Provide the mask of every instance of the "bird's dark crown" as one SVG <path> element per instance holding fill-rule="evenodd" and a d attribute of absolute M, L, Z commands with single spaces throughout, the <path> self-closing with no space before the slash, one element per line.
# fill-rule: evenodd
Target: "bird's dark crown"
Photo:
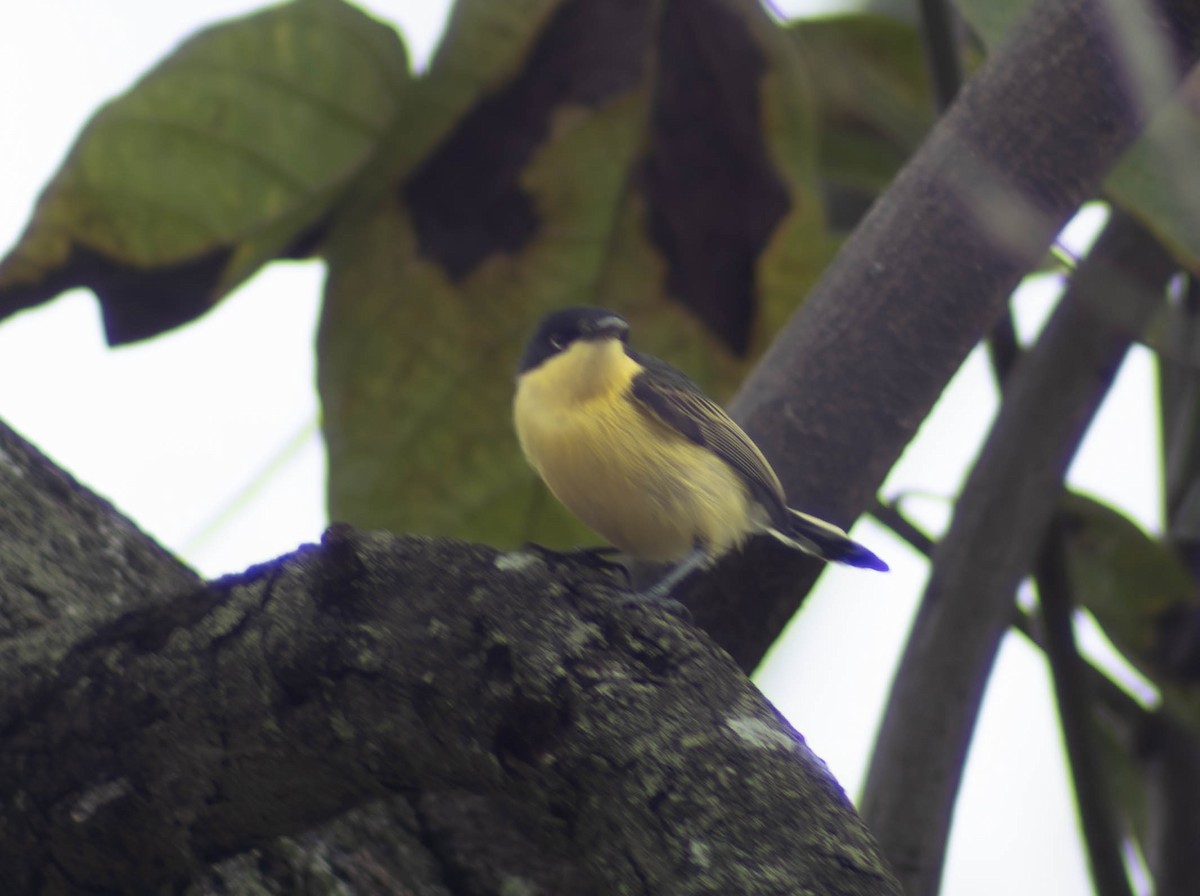
<path fill-rule="evenodd" d="M 526 346 L 518 367 L 519 374 L 533 369 L 579 340 L 596 340 L 614 338 L 627 342 L 629 326 L 625 319 L 611 310 L 595 307 L 576 307 L 558 310 L 543 317 Z"/>

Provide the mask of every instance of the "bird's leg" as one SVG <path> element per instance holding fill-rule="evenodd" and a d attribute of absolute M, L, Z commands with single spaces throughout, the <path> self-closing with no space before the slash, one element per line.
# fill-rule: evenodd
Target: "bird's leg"
<path fill-rule="evenodd" d="M 680 609 L 686 610 L 680 603 L 670 596 L 675 587 L 694 570 L 704 565 L 709 558 L 707 550 L 701 545 L 696 545 L 689 554 L 680 561 L 656 583 L 631 595 L 639 602 L 656 603 L 676 612 Z"/>
<path fill-rule="evenodd" d="M 572 548 L 562 552 L 562 556 L 569 558 L 593 569 L 610 574 L 619 574 L 624 578 L 627 588 L 631 583 L 631 573 L 627 563 L 611 558 L 620 554 L 620 550 L 612 546 L 587 546 Z"/>

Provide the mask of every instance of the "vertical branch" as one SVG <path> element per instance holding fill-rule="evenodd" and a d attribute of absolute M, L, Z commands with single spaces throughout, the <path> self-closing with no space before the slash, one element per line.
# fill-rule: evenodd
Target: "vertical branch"
<path fill-rule="evenodd" d="M 1000 641 L 1011 621 L 1013 593 L 1032 565 L 1060 494 L 1064 473 L 1130 342 L 1152 312 L 1174 265 L 1147 232 L 1123 216 L 1114 217 L 1077 273 L 1038 342 L 1013 373 L 998 416 L 957 505 L 952 525 L 936 552 L 932 573 L 889 700 L 867 778 L 862 811 L 911 896 L 937 893 L 952 810 L 979 707 Z"/>
<path fill-rule="evenodd" d="M 1200 493 L 1200 378 L 1191 362 L 1200 341 L 1200 282 L 1191 275 L 1178 291 L 1177 300 L 1169 309 L 1165 352 L 1157 353 L 1163 476 L 1163 500 L 1166 511 L 1168 536 L 1195 581 L 1200 581 L 1200 525 L 1197 498 Z M 1200 856 L 1195 848 L 1194 832 L 1200 828 L 1200 741 L 1194 731 L 1161 711 L 1144 745 L 1143 756 L 1148 772 L 1150 822 L 1144 850 L 1159 893 L 1163 894 L 1200 892 Z"/>
<path fill-rule="evenodd" d="M 1196 833 L 1200 826 L 1200 749 L 1193 729 L 1164 713 L 1158 713 L 1149 739 L 1151 743 L 1147 760 L 1150 787 L 1149 830 L 1145 847 L 1147 861 L 1155 882 L 1156 892 L 1167 896 L 1200 892 L 1200 852 L 1196 847 Z"/>
<path fill-rule="evenodd" d="M 1046 652 L 1052 673 L 1062 732 L 1071 771 L 1076 802 L 1094 884 L 1098 896 L 1132 896 L 1132 891 L 1121 853 L 1121 837 L 1109 785 L 1105 775 L 1094 726 L 1094 697 L 1086 672 L 1087 666 L 1077 652 L 1073 626 L 1073 602 L 1070 583 L 1065 567 L 1061 533 L 1057 524 L 1052 523 L 1037 563 L 1036 580 L 1044 625 Z"/>
<path fill-rule="evenodd" d="M 937 109 L 942 113 L 950 106 L 963 82 L 963 73 L 957 38 L 957 18 L 948 0 L 920 0 L 920 28 L 927 67 Z"/>
<path fill-rule="evenodd" d="M 963 82 L 963 71 L 958 39 L 959 23 L 956 13 L 948 0 L 919 0 L 921 37 L 936 107 L 941 112 L 945 112 L 954 100 Z M 1002 388 L 1021 353 L 1010 306 L 1006 306 L 1001 312 L 986 338 L 989 359 L 998 384 Z"/>

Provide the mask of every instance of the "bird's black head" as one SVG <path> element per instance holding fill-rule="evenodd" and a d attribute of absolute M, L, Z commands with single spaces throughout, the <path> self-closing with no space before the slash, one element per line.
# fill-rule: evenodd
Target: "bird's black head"
<path fill-rule="evenodd" d="M 576 307 L 558 310 L 547 315 L 541 320 L 525 348 L 518 367 L 518 373 L 524 373 L 537 367 L 549 358 L 563 351 L 578 340 L 591 340 L 616 339 L 627 341 L 629 329 L 627 321 L 616 313 L 606 309 L 594 307 Z"/>

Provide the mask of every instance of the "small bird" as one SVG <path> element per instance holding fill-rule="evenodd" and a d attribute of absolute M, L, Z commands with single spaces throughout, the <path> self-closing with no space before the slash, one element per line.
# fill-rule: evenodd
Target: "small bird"
<path fill-rule="evenodd" d="M 629 325 L 620 315 L 602 308 L 578 307 L 554 311 L 540 321 L 519 362 L 514 403 L 514 424 L 524 455 L 556 497 L 586 524 L 620 550 L 638 559 L 678 565 L 641 596 L 660 600 L 695 567 L 706 566 L 756 533 L 766 532 L 791 547 L 829 561 L 878 570 L 889 569 L 883 561 L 836 526 L 789 508 L 779 479 L 759 449 L 744 431 L 685 374 L 663 361 L 628 347 Z"/>

